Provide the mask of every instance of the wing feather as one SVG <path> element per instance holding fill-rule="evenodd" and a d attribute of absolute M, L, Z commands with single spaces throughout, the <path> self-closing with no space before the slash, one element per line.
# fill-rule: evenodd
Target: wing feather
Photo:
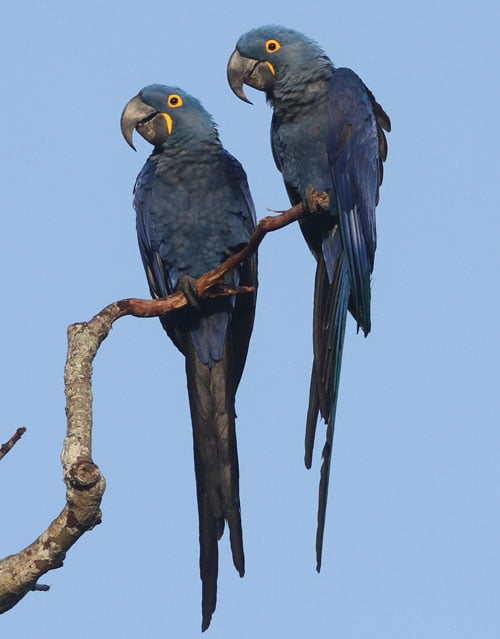
<path fill-rule="evenodd" d="M 151 224 L 152 191 L 155 174 L 156 163 L 150 157 L 145 164 L 138 176 L 134 188 L 133 206 L 136 212 L 136 229 L 141 258 L 143 263 L 152 297 L 156 299 L 165 297 L 173 292 L 169 282 L 169 274 L 158 252 L 153 249 L 150 232 Z M 179 328 L 179 324 L 170 315 L 160 317 L 161 323 L 174 343 L 181 352 L 185 354 L 185 333 Z"/>
<path fill-rule="evenodd" d="M 255 253 L 240 265 L 238 272 L 239 284 L 243 286 L 253 286 L 255 290 L 251 293 L 236 296 L 230 328 L 232 335 L 234 372 L 236 387 L 238 386 L 244 367 L 254 322 L 258 280 L 257 276 L 258 262 L 257 254 Z M 239 161 L 226 151 L 223 151 L 223 165 L 233 190 L 246 233 L 241 239 L 241 244 L 246 243 L 256 226 L 256 212 L 249 188 L 245 171 Z"/>
<path fill-rule="evenodd" d="M 351 301 L 349 307 L 359 326 L 367 336 L 371 329 L 370 306 L 370 283 L 376 248 L 375 208 L 378 201 L 378 193 L 383 175 L 382 164 L 387 154 L 387 145 L 384 130 L 390 130 L 390 120 L 371 93 L 357 75 L 349 69 L 339 68 L 333 74 L 329 84 L 328 129 L 328 148 L 332 177 L 334 182 L 341 233 L 351 281 Z"/>

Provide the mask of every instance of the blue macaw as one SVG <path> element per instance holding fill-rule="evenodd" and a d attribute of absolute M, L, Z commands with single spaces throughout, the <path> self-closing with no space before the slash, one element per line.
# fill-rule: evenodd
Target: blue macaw
<path fill-rule="evenodd" d="M 197 296 L 195 278 L 216 267 L 247 242 L 255 226 L 255 211 L 244 170 L 239 162 L 223 148 L 214 122 L 199 101 L 179 88 L 155 84 L 142 89 L 123 109 L 120 128 L 131 148 L 134 129 L 155 147 L 135 182 L 134 199 L 139 247 L 152 296 L 161 299 L 178 289 L 183 290 L 189 302 L 188 307 L 161 317 L 161 323 L 176 346 L 184 354 L 192 423 L 194 456 L 199 519 L 200 573 L 202 584 L 202 631 L 208 628 L 216 606 L 218 563 L 218 543 L 227 520 L 234 565 L 242 578 L 244 574 L 244 558 L 239 491 L 239 474 L 235 425 L 235 395 L 243 371 L 254 320 L 256 292 L 202 300 Z M 225 284 L 257 287 L 257 258 L 253 255 L 226 276 Z"/>
<path fill-rule="evenodd" d="M 321 566 L 328 486 L 346 317 L 348 309 L 366 336 L 370 331 L 370 282 L 376 246 L 375 213 L 387 150 L 385 131 L 390 131 L 390 120 L 371 92 L 351 69 L 336 68 L 317 43 L 297 31 L 273 25 L 254 29 L 240 37 L 228 64 L 228 81 L 235 95 L 249 103 L 243 88 L 244 84 L 263 91 L 272 107 L 271 142 L 275 162 L 282 175 L 292 205 L 302 201 L 313 210 L 313 191 L 326 192 L 329 197 L 329 205 L 300 219 L 302 233 L 317 262 L 315 283 L 313 329 L 313 361 L 305 439 L 305 466 L 311 468 L 316 425 L 320 414 L 327 425 L 320 481 L 316 543 L 317 571 Z"/>

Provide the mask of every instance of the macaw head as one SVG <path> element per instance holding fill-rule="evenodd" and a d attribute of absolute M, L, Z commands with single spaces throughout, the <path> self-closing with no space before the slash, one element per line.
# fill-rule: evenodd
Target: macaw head
<path fill-rule="evenodd" d="M 333 67 L 332 63 L 318 44 L 301 33 L 281 26 L 269 25 L 256 28 L 241 36 L 237 43 L 236 48 L 229 60 L 227 70 L 228 81 L 234 93 L 245 102 L 250 102 L 244 93 L 243 84 L 265 91 L 269 100 L 277 94 L 296 93 L 296 88 L 305 87 L 309 82 L 322 78 L 328 79 L 331 75 Z"/>
<path fill-rule="evenodd" d="M 189 139 L 198 138 L 217 137 L 217 132 L 215 124 L 211 117 L 198 100 L 179 88 L 157 84 L 153 84 L 144 88 L 124 106 L 121 118 L 121 131 L 128 144 L 135 150 L 132 139 L 134 129 L 145 139 L 156 147 L 161 147 L 172 137 Z"/>

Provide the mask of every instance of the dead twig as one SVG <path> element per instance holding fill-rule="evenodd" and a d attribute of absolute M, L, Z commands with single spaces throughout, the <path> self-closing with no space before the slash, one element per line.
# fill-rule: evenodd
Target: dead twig
<path fill-rule="evenodd" d="M 26 427 L 19 427 L 9 440 L 0 447 L 0 460 L 7 454 L 20 439 L 26 431 Z"/>

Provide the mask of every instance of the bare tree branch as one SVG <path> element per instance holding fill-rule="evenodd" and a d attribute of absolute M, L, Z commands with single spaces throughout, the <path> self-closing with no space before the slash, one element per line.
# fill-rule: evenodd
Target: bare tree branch
<path fill-rule="evenodd" d="M 217 290 L 212 287 L 219 285 L 224 275 L 255 252 L 267 233 L 285 227 L 300 218 L 304 212 L 304 205 L 300 203 L 290 209 L 282 212 L 276 216 L 268 216 L 260 220 L 248 242 L 242 250 L 231 256 L 218 267 L 201 276 L 196 282 L 198 294 L 201 298 L 206 297 L 232 294 L 236 292 L 250 291 L 250 287 L 241 287 L 237 289 L 223 288 Z M 132 315 L 138 317 L 156 317 L 160 315 L 184 307 L 188 303 L 183 293 L 179 291 L 165 298 L 154 300 L 146 300 L 134 298 L 124 299 L 110 304 L 94 317 L 92 321 L 98 317 L 106 318 L 106 322 L 110 321 L 109 330 L 114 321 L 126 315 Z M 320 194 L 317 194 L 319 203 Z"/>
<path fill-rule="evenodd" d="M 26 431 L 26 427 L 19 427 L 9 440 L 0 447 L 0 460 L 7 454 L 20 439 Z"/>
<path fill-rule="evenodd" d="M 92 430 L 92 363 L 101 343 L 108 335 L 115 320 L 126 315 L 141 317 L 155 317 L 187 305 L 187 301 L 182 292 L 177 292 L 166 298 L 157 300 L 125 299 L 108 305 L 88 322 L 73 324 L 68 327 L 68 350 L 65 371 L 65 383 L 67 430 L 61 457 L 66 488 L 66 503 L 60 514 L 34 542 L 23 550 L 0 561 L 0 614 L 14 607 L 30 590 L 47 590 L 48 586 L 37 584 L 38 579 L 48 571 L 62 566 L 68 550 L 83 534 L 101 522 L 100 504 L 105 488 L 105 480 L 97 466 L 93 463 L 91 446 Z M 208 297 L 243 293 L 254 290 L 250 287 L 227 287 L 221 281 L 226 273 L 255 252 L 266 234 L 296 221 L 306 210 L 301 203 L 278 215 L 265 217 L 260 221 L 246 246 L 215 269 L 201 276 L 196 282 L 199 297 Z M 1 450 L 4 456 L 22 434 L 17 432 Z"/>

